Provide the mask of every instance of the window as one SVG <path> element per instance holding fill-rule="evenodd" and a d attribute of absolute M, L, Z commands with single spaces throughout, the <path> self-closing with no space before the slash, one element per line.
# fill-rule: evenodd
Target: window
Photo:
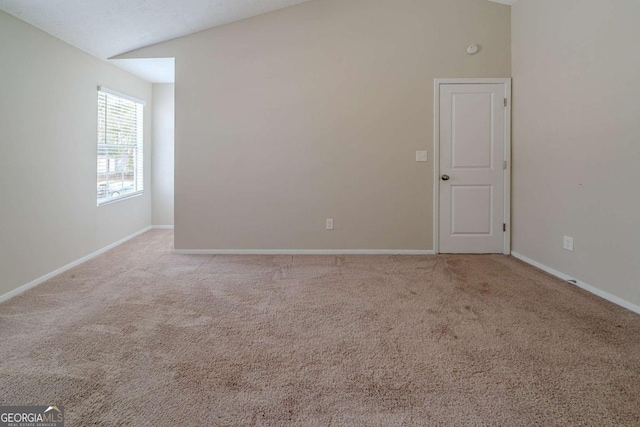
<path fill-rule="evenodd" d="M 97 162 L 97 205 L 141 194 L 143 190 L 143 112 L 144 102 L 103 87 L 98 87 L 98 133 Z"/>

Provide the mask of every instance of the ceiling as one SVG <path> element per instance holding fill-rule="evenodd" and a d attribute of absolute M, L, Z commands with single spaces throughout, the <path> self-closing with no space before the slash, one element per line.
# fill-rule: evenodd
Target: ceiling
<path fill-rule="evenodd" d="M 60 39 L 101 59 L 107 59 L 133 50 L 232 22 L 255 16 L 305 2 L 310 0 L 0 0 L 0 9 Z M 153 83 L 173 82 L 173 60 L 122 60 L 109 61 Z M 505 4 L 513 4 L 518 0 L 489 0 Z"/>
<path fill-rule="evenodd" d="M 109 62 L 151 83 L 170 83 L 175 82 L 175 69 L 174 58 L 136 58 L 134 59 L 115 59 L 109 60 Z"/>
<path fill-rule="evenodd" d="M 221 25 L 266 13 L 304 2 L 309 0 L 0 0 L 0 9 L 60 39 L 101 59 L 107 59 L 132 50 L 169 40 Z M 140 76 L 136 70 L 152 66 L 151 75 L 166 76 L 168 70 L 159 70 L 160 63 L 130 63 L 120 60 L 116 65 L 124 67 L 128 64 L 129 70 Z"/>

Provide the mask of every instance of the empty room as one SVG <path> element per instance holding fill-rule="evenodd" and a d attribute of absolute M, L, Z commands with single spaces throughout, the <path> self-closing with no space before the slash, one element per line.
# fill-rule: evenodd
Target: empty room
<path fill-rule="evenodd" d="M 0 426 L 46 427 L 102 425 L 159 426 L 640 426 L 640 122 L 640 0 L 0 0 Z"/>

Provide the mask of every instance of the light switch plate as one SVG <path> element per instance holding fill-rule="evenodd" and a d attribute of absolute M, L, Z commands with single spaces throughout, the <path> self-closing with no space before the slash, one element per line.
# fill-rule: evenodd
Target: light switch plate
<path fill-rule="evenodd" d="M 416 151 L 416 162 L 427 162 L 428 160 L 428 152 L 426 151 Z"/>

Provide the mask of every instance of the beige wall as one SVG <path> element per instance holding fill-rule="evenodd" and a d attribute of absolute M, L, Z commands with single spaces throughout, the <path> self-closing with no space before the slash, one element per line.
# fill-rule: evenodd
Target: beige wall
<path fill-rule="evenodd" d="M 510 7 L 482 0 L 317 0 L 133 52 L 122 57 L 176 56 L 176 134 L 175 195 L 176 249 L 386 249 L 427 250 L 432 248 L 432 154 L 433 78 L 438 77 L 510 77 Z M 429 150 L 429 163 L 415 163 L 415 150 Z M 465 53 L 470 43 L 480 44 L 483 50 L 473 57 Z M 325 218 L 335 219 L 335 231 L 325 231 Z"/>
<path fill-rule="evenodd" d="M 520 0 L 512 9 L 514 101 L 513 144 L 513 250 L 519 253 L 632 303 L 640 306 L 640 167 L 640 56 L 636 50 L 640 37 L 640 3 L 636 0 Z M 563 234 L 575 237 L 575 253 L 562 250 Z"/>
<path fill-rule="evenodd" d="M 150 225 L 150 191 L 140 197 L 96 208 L 97 85 L 101 85 L 151 101 L 151 85 L 117 68 L 95 58 L 5 13 L 0 11 L 0 215 L 0 296 Z M 145 163 L 150 164 L 150 107 L 145 108 Z M 150 173 L 148 167 L 145 172 L 145 185 L 149 188 Z"/>
<path fill-rule="evenodd" d="M 174 101 L 174 84 L 153 84 L 153 137 L 152 160 L 152 224 L 158 226 L 174 225 Z"/>

